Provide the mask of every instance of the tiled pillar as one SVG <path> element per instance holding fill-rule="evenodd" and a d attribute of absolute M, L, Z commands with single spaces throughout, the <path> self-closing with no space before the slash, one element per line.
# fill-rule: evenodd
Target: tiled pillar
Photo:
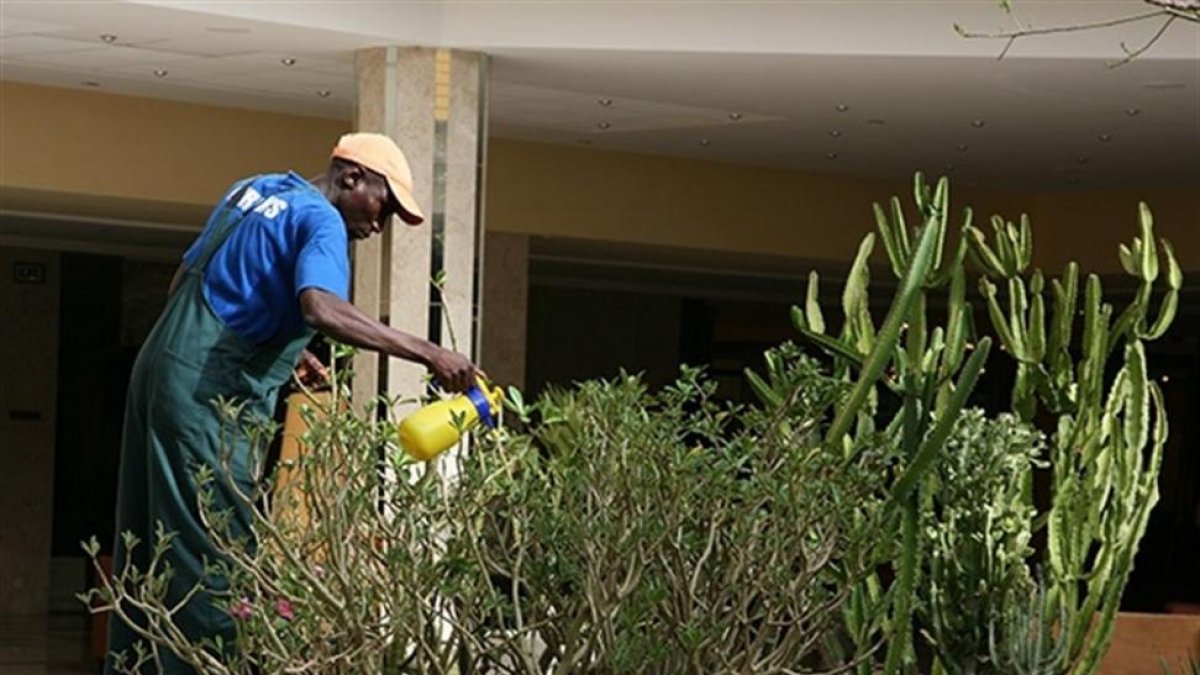
<path fill-rule="evenodd" d="M 431 339 L 477 359 L 483 258 L 482 174 L 485 163 L 488 62 L 486 55 L 474 52 L 416 47 L 388 47 L 360 50 L 356 56 L 358 99 L 356 129 L 390 134 L 405 153 L 413 170 L 416 198 L 428 217 L 424 224 L 410 228 L 397 219 L 380 236 L 354 245 L 354 303 L 398 329 Z M 381 365 L 374 354 L 361 354 L 355 364 L 355 400 L 361 403 L 376 393 L 409 398 L 422 393 L 425 368 L 394 358 Z M 431 288 L 431 279 L 444 277 L 441 294 Z"/>

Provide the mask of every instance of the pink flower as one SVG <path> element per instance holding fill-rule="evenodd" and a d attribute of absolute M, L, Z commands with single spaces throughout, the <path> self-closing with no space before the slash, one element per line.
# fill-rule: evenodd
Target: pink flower
<path fill-rule="evenodd" d="M 275 609 L 277 614 L 284 619 L 291 622 L 295 617 L 292 605 L 287 599 L 278 599 L 275 604 Z"/>
<path fill-rule="evenodd" d="M 247 620 L 253 615 L 253 607 L 247 597 L 243 597 L 235 602 L 230 609 L 230 613 L 235 619 L 242 620 Z"/>

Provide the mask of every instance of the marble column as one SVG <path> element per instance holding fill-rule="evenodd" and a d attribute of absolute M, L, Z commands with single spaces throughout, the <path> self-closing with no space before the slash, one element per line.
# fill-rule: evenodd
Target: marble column
<path fill-rule="evenodd" d="M 483 259 L 482 189 L 487 131 L 488 57 L 482 53 L 420 47 L 386 47 L 360 50 L 356 55 L 358 98 L 355 126 L 358 130 L 385 133 L 392 137 L 406 154 L 413 172 L 416 198 L 426 213 L 427 221 L 418 227 L 408 226 L 396 218 L 381 236 L 355 244 L 353 300 L 361 309 L 399 329 L 427 338 L 477 359 Z M 358 405 L 378 393 L 411 399 L 423 393 L 424 367 L 393 358 L 381 359 L 372 354 L 360 354 L 355 364 L 354 395 Z M 413 403 L 393 410 L 401 416 Z"/>

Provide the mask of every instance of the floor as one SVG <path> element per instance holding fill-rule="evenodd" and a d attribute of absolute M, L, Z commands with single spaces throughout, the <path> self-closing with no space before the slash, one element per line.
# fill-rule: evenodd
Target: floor
<path fill-rule="evenodd" d="M 0 675 L 68 675 L 95 674 L 100 672 L 100 662 L 88 655 L 90 637 L 87 617 L 77 614 L 52 614 L 47 616 L 0 616 Z"/>

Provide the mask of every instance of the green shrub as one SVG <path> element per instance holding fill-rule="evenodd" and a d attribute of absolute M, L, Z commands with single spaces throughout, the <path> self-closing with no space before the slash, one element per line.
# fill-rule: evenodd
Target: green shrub
<path fill-rule="evenodd" d="M 511 405 L 524 422 L 477 437 L 471 450 L 445 459 L 439 470 L 411 464 L 394 444 L 394 424 L 370 422 L 335 401 L 320 412 L 307 410 L 306 452 L 298 463 L 301 488 L 270 495 L 271 476 L 260 476 L 260 489 L 243 497 L 255 509 L 254 546 L 224 536 L 226 518 L 203 499 L 200 506 L 225 558 L 212 567 L 230 586 L 213 594 L 237 620 L 236 648 L 186 639 L 167 620 L 150 625 L 147 640 L 212 673 L 663 673 L 776 672 L 829 666 L 856 656 L 826 651 L 848 592 L 868 572 L 881 514 L 884 452 L 867 444 L 850 463 L 821 449 L 826 411 L 845 389 L 789 344 L 770 352 L 772 383 L 788 393 L 782 405 L 768 409 L 716 404 L 714 384 L 688 368 L 676 383 L 655 394 L 630 375 L 550 392 L 531 405 L 513 391 Z M 125 570 L 90 597 L 125 619 L 133 605 L 169 608 L 160 570 Z M 275 519 L 277 509 L 294 513 L 302 503 L 308 518 Z M 230 427 L 237 428 L 238 407 L 225 404 Z M 264 445 L 270 431 L 243 427 Z M 211 488 L 214 476 L 206 472 L 197 478 Z"/>

